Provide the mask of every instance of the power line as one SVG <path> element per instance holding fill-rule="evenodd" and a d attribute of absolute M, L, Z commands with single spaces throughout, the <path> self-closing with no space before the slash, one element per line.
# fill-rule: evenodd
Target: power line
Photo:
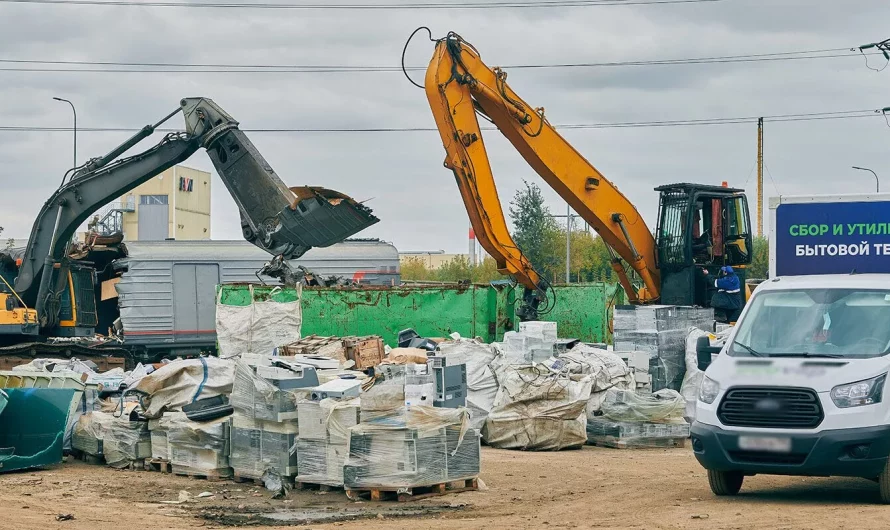
<path fill-rule="evenodd" d="M 321 65 L 255 64 L 191 63 L 58 60 L 0 59 L 0 64 L 33 65 L 52 65 L 44 68 L 26 67 L 0 67 L 0 71 L 33 72 L 134 73 L 320 73 L 401 72 L 401 66 Z M 835 48 L 829 49 L 754 54 L 634 61 L 561 63 L 541 64 L 516 64 L 501 66 L 510 69 L 588 68 L 603 67 L 652 66 L 777 61 L 859 57 L 855 49 Z M 104 68 L 63 68 L 55 66 L 91 66 Z M 426 67 L 406 67 L 407 71 L 423 71 Z"/>
<path fill-rule="evenodd" d="M 732 117 L 720 118 L 634 122 L 622 122 L 554 125 L 558 129 L 585 129 L 636 128 L 723 125 L 755 123 L 759 117 Z M 368 128 L 259 128 L 242 130 L 249 133 L 391 133 L 414 132 L 436 132 L 437 128 L 429 127 L 370 127 Z M 763 117 L 765 121 L 780 122 L 851 119 L 882 116 L 880 110 L 854 110 L 816 113 L 782 114 Z M 72 127 L 4 126 L 0 126 L 0 132 L 70 132 Z M 135 132 L 140 128 L 107 127 L 79 127 L 77 132 Z M 176 132 L 180 129 L 157 129 L 158 132 Z M 483 127 L 483 130 L 498 130 L 493 127 Z"/>
<path fill-rule="evenodd" d="M 767 165 L 764 162 L 764 166 L 767 171 L 768 176 L 769 175 L 770 179 L 772 182 L 775 190 L 778 195 L 781 195 L 778 188 L 775 180 L 771 174 L 771 173 Z"/>
<path fill-rule="evenodd" d="M 684 4 L 720 2 L 725 0 L 549 0 L 482 2 L 417 3 L 389 4 L 301 4 L 267 3 L 180 2 L 116 0 L 0 0 L 3 3 L 86 6 L 116 6 L 203 8 L 299 10 L 370 10 L 457 9 L 492 9 L 614 6 L 670 4 Z"/>

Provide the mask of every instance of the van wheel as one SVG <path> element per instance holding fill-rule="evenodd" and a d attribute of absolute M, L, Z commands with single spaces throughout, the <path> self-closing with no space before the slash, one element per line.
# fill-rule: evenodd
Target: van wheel
<path fill-rule="evenodd" d="M 708 479 L 711 490 L 715 495 L 722 496 L 730 496 L 735 495 L 740 491 L 744 478 L 744 473 L 736 471 L 720 471 L 708 470 Z M 888 476 L 888 492 L 890 495 L 890 476 Z M 882 485 L 882 497 L 884 491 Z"/>
<path fill-rule="evenodd" d="M 878 477 L 881 502 L 885 504 L 890 504 L 890 459 L 888 459 L 883 471 Z"/>

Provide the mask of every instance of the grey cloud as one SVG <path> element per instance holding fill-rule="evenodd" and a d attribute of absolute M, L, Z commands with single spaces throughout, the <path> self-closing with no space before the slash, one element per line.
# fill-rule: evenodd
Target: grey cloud
<path fill-rule="evenodd" d="M 436 38 L 454 29 L 476 45 L 489 65 L 690 57 L 848 46 L 889 36 L 883 26 L 890 7 L 883 0 L 862 2 L 729 0 L 712 4 L 532 10 L 352 12 L 294 12 L 30 6 L 1 5 L 0 57 L 10 58 L 160 62 L 397 65 L 407 35 L 418 25 L 430 25 Z M 213 97 L 247 128 L 430 127 L 434 125 L 424 93 L 409 84 L 400 73 L 336 74 L 81 74 L 0 72 L 0 125 L 68 126 L 71 110 L 49 98 L 56 95 L 76 101 L 81 126 L 139 127 L 168 113 L 184 95 Z M 855 59 L 699 66 L 510 71 L 510 85 L 533 106 L 545 106 L 553 123 L 585 123 L 738 116 L 886 107 L 890 71 L 876 75 Z M 393 241 L 401 248 L 464 251 L 468 221 L 451 173 L 442 167 L 444 152 L 436 132 L 375 134 L 251 134 L 251 139 L 287 183 L 325 185 L 369 201 L 382 221 L 362 234 Z M 754 125 L 640 129 L 565 130 L 566 138 L 633 201 L 653 226 L 657 207 L 656 184 L 685 180 L 753 186 Z M 881 173 L 890 131 L 880 118 L 855 120 L 767 124 L 767 166 L 782 193 L 826 192 L 868 190 L 871 182 L 850 174 L 849 165 L 866 165 Z M 71 133 L 0 133 L 0 157 L 4 162 L 0 203 L 7 235 L 26 236 L 34 216 L 70 164 Z M 504 208 L 523 179 L 541 181 L 505 140 L 490 130 L 485 135 Z M 214 177 L 213 237 L 240 238 L 237 210 L 219 180 Z M 126 133 L 82 133 L 77 140 L 80 160 L 103 154 L 127 137 Z M 407 64 L 425 67 L 433 48 L 422 33 L 409 46 Z M 564 204 L 554 192 L 545 190 L 552 211 L 563 214 Z M 208 158 L 199 152 L 186 164 L 211 171 Z M 768 176 L 767 194 L 776 193 Z M 424 72 L 411 72 L 416 81 Z"/>

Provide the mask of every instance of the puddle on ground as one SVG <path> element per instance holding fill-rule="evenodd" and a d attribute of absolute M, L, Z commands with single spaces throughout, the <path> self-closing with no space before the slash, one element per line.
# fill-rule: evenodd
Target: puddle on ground
<path fill-rule="evenodd" d="M 202 510 L 199 515 L 206 520 L 229 526 L 240 526 L 249 525 L 254 526 L 299 525 L 336 522 L 372 518 L 418 517 L 456 511 L 462 509 L 465 505 L 423 505 L 421 506 L 377 506 L 336 508 L 328 506 L 273 510 L 255 508 L 233 511 L 230 507 L 209 508 Z"/>

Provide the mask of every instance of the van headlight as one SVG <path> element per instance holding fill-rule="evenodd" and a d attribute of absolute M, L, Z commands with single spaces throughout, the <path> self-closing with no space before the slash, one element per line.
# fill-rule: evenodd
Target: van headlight
<path fill-rule="evenodd" d="M 712 404 L 719 393 L 720 389 L 719 383 L 710 378 L 705 375 L 701 382 L 699 392 L 699 400 L 706 404 Z"/>
<path fill-rule="evenodd" d="M 832 400 L 837 407 L 844 408 L 881 403 L 882 397 L 883 389 L 887 374 L 886 373 L 870 379 L 837 386 L 832 389 L 830 394 Z"/>

